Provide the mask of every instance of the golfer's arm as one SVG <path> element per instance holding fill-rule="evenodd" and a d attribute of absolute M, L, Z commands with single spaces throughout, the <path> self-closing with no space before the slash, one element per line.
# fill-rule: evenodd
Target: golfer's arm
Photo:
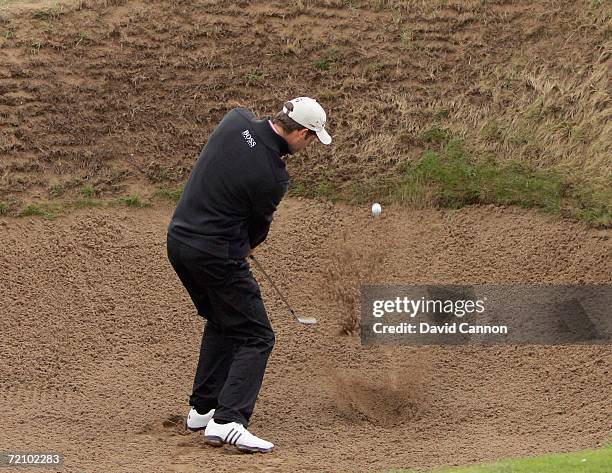
<path fill-rule="evenodd" d="M 248 230 L 250 245 L 252 249 L 261 244 L 267 237 L 273 218 L 274 213 L 277 207 L 284 195 L 287 189 L 287 184 L 280 184 L 274 188 L 264 190 L 256 195 L 253 204 L 251 217 L 249 220 L 249 226 Z"/>
<path fill-rule="evenodd" d="M 250 224 L 249 229 L 249 238 L 251 250 L 260 245 L 266 238 L 268 234 L 271 223 L 264 220 L 258 220 Z"/>

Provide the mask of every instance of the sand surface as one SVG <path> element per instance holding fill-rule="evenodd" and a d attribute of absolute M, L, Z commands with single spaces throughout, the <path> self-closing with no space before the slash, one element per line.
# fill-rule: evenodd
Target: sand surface
<path fill-rule="evenodd" d="M 361 347 L 358 338 L 338 334 L 347 315 L 342 304 L 333 304 L 323 286 L 331 283 L 339 292 L 352 290 L 350 274 L 362 274 L 373 252 L 382 251 L 381 259 L 368 273 L 369 282 L 408 283 L 559 282 L 612 282 L 610 230 L 598 230 L 519 209 L 467 208 L 460 211 L 412 211 L 386 208 L 380 220 L 370 217 L 367 210 L 301 200 L 284 200 L 267 241 L 257 254 L 299 312 L 319 318 L 316 329 L 295 323 L 262 277 L 258 278 L 278 338 L 251 425 L 252 431 L 276 443 L 277 449 L 270 455 L 250 456 L 206 446 L 200 434 L 185 434 L 183 426 L 203 325 L 165 256 L 165 231 L 172 208 L 87 210 L 57 220 L 0 218 L 0 306 L 3 342 L 0 346 L 0 444 L 3 450 L 49 450 L 65 453 L 64 472 L 272 472 L 361 472 L 403 467 L 423 468 L 594 447 L 609 439 L 612 349 L 608 346 L 578 347 Z"/>

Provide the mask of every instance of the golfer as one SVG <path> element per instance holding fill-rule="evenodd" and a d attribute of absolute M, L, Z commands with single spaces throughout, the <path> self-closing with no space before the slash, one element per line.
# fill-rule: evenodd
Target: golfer
<path fill-rule="evenodd" d="M 213 132 L 193 168 L 168 228 L 167 244 L 168 258 L 200 315 L 206 319 L 187 420 L 187 428 L 193 431 L 203 430 L 206 442 L 215 446 L 229 444 L 244 452 L 270 452 L 275 445 L 250 433 L 247 429 L 262 383 L 266 367 L 275 339 L 262 299 L 259 287 L 245 258 L 266 239 L 274 212 L 287 190 L 289 177 L 282 157 L 300 151 L 317 139 L 328 146 L 332 139 L 325 129 L 326 113 L 313 98 L 299 97 L 285 103 L 281 112 L 271 118 L 258 119 L 246 108 L 236 108 L 229 112 Z"/>

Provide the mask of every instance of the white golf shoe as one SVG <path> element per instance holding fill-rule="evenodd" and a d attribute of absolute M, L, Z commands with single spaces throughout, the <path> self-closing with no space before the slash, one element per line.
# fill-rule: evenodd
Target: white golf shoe
<path fill-rule="evenodd" d="M 241 424 L 234 422 L 226 424 L 217 424 L 211 419 L 205 430 L 204 434 L 205 440 L 208 444 L 219 447 L 225 444 L 234 445 L 239 451 L 247 453 L 267 453 L 272 451 L 274 444 L 265 440 L 259 438 L 251 433 Z"/>
<path fill-rule="evenodd" d="M 208 424 L 212 418 L 215 410 L 211 409 L 208 413 L 204 414 L 199 414 L 196 409 L 192 407 L 188 414 L 186 421 L 186 428 L 193 432 L 199 431 L 205 429 Z"/>

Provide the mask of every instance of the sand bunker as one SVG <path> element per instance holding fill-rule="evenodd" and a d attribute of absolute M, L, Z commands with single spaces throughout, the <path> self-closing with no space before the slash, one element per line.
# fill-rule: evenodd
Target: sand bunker
<path fill-rule="evenodd" d="M 64 472 L 287 472 L 361 472 L 486 461 L 507 457 L 596 447 L 609 437 L 611 347 L 363 347 L 356 336 L 338 335 L 347 314 L 339 305 L 329 303 L 320 288 L 336 255 L 348 249 L 358 254 L 369 248 L 384 248 L 384 256 L 374 277 L 386 283 L 551 281 L 609 282 L 610 233 L 515 208 L 489 214 L 485 209 L 416 212 L 386 208 L 385 215 L 375 221 L 363 209 L 287 199 L 281 205 L 268 240 L 257 253 L 297 312 L 315 316 L 320 324 L 309 328 L 296 323 L 263 277 L 259 280 L 277 339 L 250 429 L 276 443 L 278 449 L 269 456 L 246 456 L 206 446 L 199 434 L 186 434 L 183 426 L 203 325 L 165 256 L 165 230 L 172 208 L 132 210 L 118 208 L 89 210 L 59 220 L 0 218 L 0 263 L 3 342 L 0 346 L 0 442 L 4 450 L 58 451 L 65 454 Z M 336 278 L 334 285 L 350 294 L 350 279 Z"/>

